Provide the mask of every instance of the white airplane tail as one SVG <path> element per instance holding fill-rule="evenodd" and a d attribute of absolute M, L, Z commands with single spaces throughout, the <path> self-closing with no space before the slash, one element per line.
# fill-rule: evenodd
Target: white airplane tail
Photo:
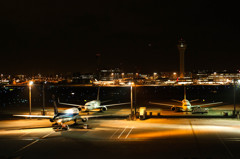
<path fill-rule="evenodd" d="M 186 87 L 184 85 L 184 100 L 186 100 Z"/>
<path fill-rule="evenodd" d="M 100 85 L 98 88 L 97 99 L 98 101 L 99 99 L 100 87 Z"/>

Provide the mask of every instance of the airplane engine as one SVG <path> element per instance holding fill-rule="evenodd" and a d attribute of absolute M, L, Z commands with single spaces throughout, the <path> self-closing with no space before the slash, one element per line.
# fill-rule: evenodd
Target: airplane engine
<path fill-rule="evenodd" d="M 101 111 L 106 111 L 107 109 L 107 107 L 103 107 L 102 106 Z"/>
<path fill-rule="evenodd" d="M 82 118 L 82 122 L 87 122 L 88 120 L 88 118 Z"/>
<path fill-rule="evenodd" d="M 176 111 L 176 107 L 172 106 L 171 109 L 172 111 Z"/>

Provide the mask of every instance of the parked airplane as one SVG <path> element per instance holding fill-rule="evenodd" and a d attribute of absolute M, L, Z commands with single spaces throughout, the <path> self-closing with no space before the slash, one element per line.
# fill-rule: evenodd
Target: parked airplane
<path fill-rule="evenodd" d="M 86 103 L 84 104 L 86 105 L 82 105 L 67 103 L 63 103 L 59 101 L 59 100 L 58 98 L 58 103 L 63 105 L 67 105 L 77 107 L 79 111 L 82 111 L 87 112 L 91 111 L 95 109 L 98 109 L 102 112 L 107 110 L 107 107 L 111 106 L 115 106 L 120 105 L 130 104 L 130 102 L 124 103 L 109 104 L 107 105 L 101 105 L 101 100 L 100 102 L 99 97 L 100 87 L 98 87 L 98 89 L 97 100 L 93 100 Z"/>
<path fill-rule="evenodd" d="M 79 114 L 79 110 L 77 108 L 73 108 L 67 109 L 61 112 L 58 112 L 58 108 L 57 107 L 55 99 L 54 101 L 54 116 L 36 115 L 13 115 L 16 116 L 23 117 L 36 118 L 49 119 L 51 123 L 52 122 L 56 122 L 52 125 L 55 127 L 59 127 L 63 129 L 69 129 L 68 125 L 64 124 L 65 122 L 74 121 L 76 123 L 79 118 L 80 120 L 81 118 L 82 122 L 87 122 L 89 117 L 95 117 L 93 116 L 80 116 Z"/>
<path fill-rule="evenodd" d="M 190 101 L 187 100 L 186 97 L 186 89 L 184 86 L 184 99 L 182 101 L 174 100 L 172 100 L 180 103 L 182 103 L 182 105 L 173 105 L 164 103 L 150 102 L 148 103 L 158 105 L 168 106 L 172 108 L 170 109 L 173 111 L 189 111 L 196 112 L 197 108 L 206 107 L 211 105 L 222 104 L 223 102 L 207 103 L 208 104 L 195 105 L 191 105 L 191 103 L 189 102 L 193 102 L 198 100 L 198 99 Z M 207 112 L 206 109 L 201 109 L 202 112 L 200 113 L 205 113 Z"/>

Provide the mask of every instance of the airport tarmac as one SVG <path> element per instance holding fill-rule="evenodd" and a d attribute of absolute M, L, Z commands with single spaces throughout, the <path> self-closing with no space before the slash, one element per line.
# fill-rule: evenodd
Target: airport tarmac
<path fill-rule="evenodd" d="M 72 157 L 83 158 L 156 158 L 168 158 L 199 159 L 240 158 L 240 153 L 239 149 L 240 143 L 240 121 L 235 118 L 183 118 L 155 118 L 144 120 L 129 121 L 125 118 L 121 118 L 130 112 L 126 109 L 116 109 L 116 108 L 104 113 L 96 113 L 105 115 L 110 114 L 117 115 L 110 118 L 99 118 L 89 119 L 88 123 L 89 129 L 83 129 L 83 125 L 81 121 L 78 125 L 73 125 L 73 123 L 69 123 L 70 127 L 69 131 L 63 131 L 55 132 L 51 127 L 49 120 L 25 119 L 12 119 L 0 121 L 0 158 L 20 157 L 24 158 L 68 158 Z"/>

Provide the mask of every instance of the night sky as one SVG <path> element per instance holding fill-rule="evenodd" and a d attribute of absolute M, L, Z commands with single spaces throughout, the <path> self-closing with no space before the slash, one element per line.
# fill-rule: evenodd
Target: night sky
<path fill-rule="evenodd" d="M 107 1 L 101 0 L 97 1 L 91 0 L 66 1 L 62 0 L 41 0 L 37 1 L 15 0 L 2 0 L 0 3 L 0 50 L 1 56 L 0 69 L 0 73 L 19 74 L 80 72 L 84 73 L 89 72 L 94 72 L 96 69 L 96 54 L 100 52 L 102 67 L 107 68 L 121 67 L 126 71 L 154 72 L 167 71 L 179 71 L 179 55 L 176 44 L 181 37 L 185 40 L 188 45 L 186 52 L 186 70 L 189 71 L 206 69 L 223 70 L 223 69 L 234 70 L 240 69 L 240 33 L 239 10 L 238 5 L 228 1 L 220 2 L 222 1 L 178 1 L 144 0 L 146 1 L 116 0 Z"/>

